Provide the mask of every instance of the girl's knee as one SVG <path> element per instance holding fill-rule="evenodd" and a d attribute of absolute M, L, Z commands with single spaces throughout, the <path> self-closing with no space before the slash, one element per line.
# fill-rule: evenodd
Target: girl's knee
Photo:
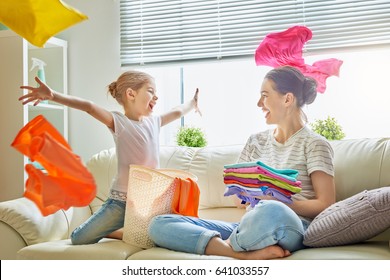
<path fill-rule="evenodd" d="M 74 245 L 83 245 L 85 244 L 78 239 L 73 237 L 71 237 L 71 238 L 71 244 Z"/>
<path fill-rule="evenodd" d="M 97 243 L 102 238 L 98 238 L 85 231 L 84 228 L 80 227 L 74 230 L 71 235 L 70 238 L 72 245 L 85 245 Z"/>
<path fill-rule="evenodd" d="M 89 243 L 89 242 L 85 240 L 85 239 L 81 237 L 79 233 L 77 231 L 73 231 L 70 237 L 72 245 L 84 245 Z"/>

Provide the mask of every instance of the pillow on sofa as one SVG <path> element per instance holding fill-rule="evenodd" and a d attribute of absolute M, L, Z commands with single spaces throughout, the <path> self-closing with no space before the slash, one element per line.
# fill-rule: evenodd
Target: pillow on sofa
<path fill-rule="evenodd" d="M 390 187 L 383 187 L 377 189 L 361 192 L 351 197 L 333 204 L 318 215 L 309 226 L 304 236 L 304 245 L 312 247 L 319 247 L 343 245 L 364 241 L 373 237 L 390 227 Z"/>

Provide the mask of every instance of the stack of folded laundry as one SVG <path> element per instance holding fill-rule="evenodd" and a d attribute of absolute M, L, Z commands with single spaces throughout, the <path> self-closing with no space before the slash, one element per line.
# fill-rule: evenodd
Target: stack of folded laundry
<path fill-rule="evenodd" d="M 287 203 L 292 203 L 291 195 L 301 192 L 301 182 L 297 180 L 298 171 L 293 169 L 277 169 L 270 167 L 259 161 L 247 162 L 225 165 L 223 174 L 226 187 L 224 195 L 225 196 L 235 195 L 241 199 L 243 204 L 249 203 L 253 208 L 259 201 L 258 196 L 272 196 L 282 202 Z"/>

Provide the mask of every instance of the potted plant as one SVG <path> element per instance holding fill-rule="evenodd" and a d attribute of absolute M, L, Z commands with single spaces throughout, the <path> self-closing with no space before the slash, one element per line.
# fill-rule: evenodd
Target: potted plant
<path fill-rule="evenodd" d="M 315 120 L 314 122 L 310 124 L 311 128 L 317 133 L 325 137 L 326 139 L 331 140 L 340 140 L 344 138 L 345 137 L 345 133 L 343 131 L 342 127 L 338 124 L 337 120 L 333 117 L 328 116 L 327 119 L 323 120 L 319 120 L 319 119 Z"/>
<path fill-rule="evenodd" d="M 176 135 L 176 142 L 178 146 L 199 147 L 203 147 L 207 145 L 207 141 L 204 132 L 199 128 L 195 127 L 183 126 L 185 127 L 180 127 Z"/>

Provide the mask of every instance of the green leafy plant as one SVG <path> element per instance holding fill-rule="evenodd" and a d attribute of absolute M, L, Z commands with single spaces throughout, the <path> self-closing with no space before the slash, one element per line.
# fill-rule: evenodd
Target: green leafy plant
<path fill-rule="evenodd" d="M 335 118 L 328 116 L 327 119 L 323 120 L 316 120 L 312 123 L 310 124 L 312 129 L 317 133 L 325 137 L 326 139 L 331 140 L 339 140 L 344 139 L 345 135 L 341 126 L 340 126 Z"/>
<path fill-rule="evenodd" d="M 195 127 L 191 127 L 183 126 L 185 127 L 180 127 L 176 135 L 176 139 L 177 145 L 181 146 L 196 147 L 203 147 L 207 145 L 207 142 L 206 137 L 204 133 L 200 128 Z"/>

